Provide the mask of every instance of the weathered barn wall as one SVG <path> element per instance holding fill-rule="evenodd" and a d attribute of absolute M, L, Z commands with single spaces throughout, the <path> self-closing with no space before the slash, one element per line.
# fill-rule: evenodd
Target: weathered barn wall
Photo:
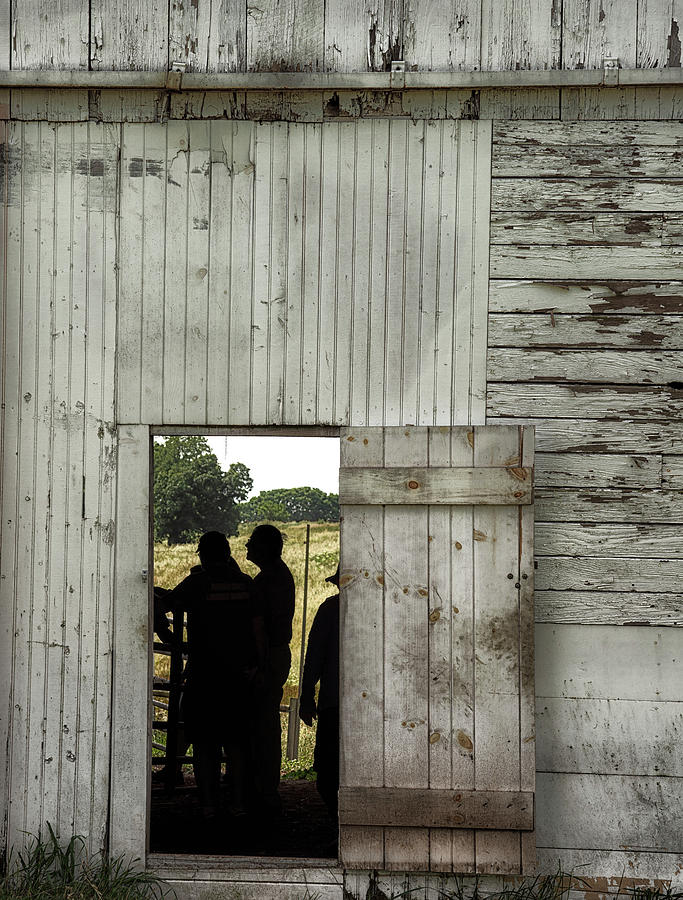
<path fill-rule="evenodd" d="M 475 165 L 488 166 L 487 125 L 378 120 L 326 124 L 215 122 L 123 126 L 11 124 L 4 158 L 5 236 L 3 469 L 0 685 L 13 685 L 0 710 L 0 747 L 11 737 L 9 763 L 0 767 L 10 792 L 9 837 L 49 820 L 102 842 L 107 812 L 112 625 L 111 548 L 114 424 L 343 423 L 453 421 L 478 412 L 485 396 L 440 369 L 432 354 L 453 294 L 446 247 L 467 260 L 490 225 L 474 198 Z M 541 861 L 570 868 L 588 862 L 592 874 L 680 877 L 680 640 L 681 596 L 681 322 L 680 124 L 509 123 L 494 126 L 488 335 L 488 421 L 531 421 L 538 430 L 537 560 L 538 832 Z M 594 118 L 631 117 L 638 98 L 604 90 L 581 102 Z M 456 367 L 464 359 L 450 329 L 459 311 L 481 322 L 470 303 L 485 266 L 466 263 L 465 303 L 444 327 Z M 468 235 L 464 216 L 448 223 L 443 212 L 463 183 L 478 226 Z M 411 238 L 393 245 L 395 266 L 383 266 L 381 248 L 392 245 L 391 207 Z M 274 310 L 295 294 L 293 338 Z M 114 322 L 118 312 L 118 412 L 114 407 Z M 220 285 L 230 279 L 230 299 L 240 311 L 237 335 Z M 652 94 L 641 116 L 673 115 Z M 342 347 L 369 353 L 357 375 Z M 229 252 L 247 247 L 248 263 L 235 270 Z M 377 111 L 405 110 L 417 98 L 404 97 Z M 125 224 L 116 254 L 116 202 Z M 529 100 L 509 92 L 509 105 L 528 110 Z M 261 103 L 270 118 L 289 100 Z M 422 314 L 409 302 L 422 288 Z M 439 172 L 451 152 L 451 179 Z M 288 393 L 286 373 L 302 373 Z M 406 166 L 418 156 L 421 178 Z M 122 152 L 118 201 L 116 158 Z M 435 257 L 448 289 L 435 277 Z M 458 132 L 472 154 L 461 155 Z M 439 215 L 427 200 L 439 196 Z M 250 388 L 234 391 L 236 377 Z"/>
<path fill-rule="evenodd" d="M 10 841 L 20 842 L 24 831 L 36 833 L 49 821 L 64 834 L 88 834 L 95 849 L 105 842 L 108 814 L 114 499 L 116 478 L 114 375 L 116 311 L 116 230 L 118 130 L 110 125 L 10 125 L 3 136 L 3 278 L 2 561 L 0 576 L 0 682 L 4 694 L 0 712 L 0 770 L 9 790 L 7 825 Z"/>
<path fill-rule="evenodd" d="M 213 122 L 123 127 L 121 198 L 122 212 L 118 363 L 118 417 L 121 422 L 177 425 L 317 424 L 352 425 L 481 423 L 484 415 L 483 400 L 488 258 L 490 123 L 381 121 L 318 125 Z"/>
<path fill-rule="evenodd" d="M 683 713 L 677 674 L 681 651 L 680 630 L 655 627 L 680 622 L 683 612 L 683 511 L 679 465 L 683 439 L 683 265 L 679 192 L 683 131 L 679 124 L 498 124 L 494 128 L 487 422 L 517 421 L 535 424 L 537 449 L 536 553 L 538 846 L 547 863 L 560 857 L 566 867 L 591 860 L 612 874 L 635 861 L 635 871 L 673 871 L 674 858 L 652 858 L 652 852 L 681 853 L 681 785 L 678 755 Z"/>
<path fill-rule="evenodd" d="M 404 59 L 409 69 L 442 71 L 463 70 L 586 69 L 602 68 L 605 57 L 618 58 L 623 68 L 675 67 L 681 64 L 680 24 L 683 14 L 679 0 L 565 0 L 470 0 L 425 2 L 421 0 L 328 0 L 324 4 L 310 0 L 264 0 L 255 5 L 244 0 L 174 0 L 170 3 L 153 0 L 89 0 L 62 0 L 48 5 L 35 0 L 0 0 L 0 68 L 122 69 L 163 70 L 179 62 L 194 72 L 263 71 L 384 71 L 394 59 Z"/>

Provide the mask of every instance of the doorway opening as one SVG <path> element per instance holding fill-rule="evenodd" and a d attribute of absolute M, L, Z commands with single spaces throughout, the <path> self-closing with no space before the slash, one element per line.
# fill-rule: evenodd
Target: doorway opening
<path fill-rule="evenodd" d="M 317 788 L 314 758 L 317 720 L 309 727 L 301 720 L 299 704 L 305 654 L 312 623 L 324 600 L 338 592 L 333 580 L 339 562 L 338 449 L 337 429 L 272 429 L 208 433 L 190 429 L 158 429 L 152 441 L 154 633 L 151 693 L 152 741 L 149 758 L 151 775 L 149 851 L 159 853 L 323 859 L 337 858 L 337 827 Z M 220 779 L 217 795 L 202 788 L 201 759 L 193 746 L 192 665 L 198 671 L 197 616 L 193 617 L 174 589 L 202 567 L 197 551 L 200 534 L 216 530 L 228 536 L 232 560 L 252 580 L 254 607 L 278 601 L 273 591 L 264 602 L 267 591 L 253 552 L 246 547 L 252 532 L 264 525 L 275 527 L 283 535 L 282 558 L 294 579 L 294 613 L 291 622 L 291 663 L 280 698 L 281 742 L 279 808 L 264 802 L 261 776 L 264 702 L 268 674 L 260 671 L 241 678 L 231 664 L 237 645 L 224 626 L 225 640 L 216 633 L 211 639 L 216 660 L 210 680 L 202 682 L 201 724 L 226 736 L 221 739 Z M 278 640 L 266 614 L 264 618 L 265 645 Z M 271 647 L 265 669 L 277 654 Z M 240 748 L 235 757 L 233 736 Z M 199 787 L 195 765 L 200 764 Z"/>

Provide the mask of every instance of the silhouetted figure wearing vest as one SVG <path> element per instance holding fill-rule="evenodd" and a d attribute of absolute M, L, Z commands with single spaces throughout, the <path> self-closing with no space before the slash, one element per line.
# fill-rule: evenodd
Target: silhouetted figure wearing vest
<path fill-rule="evenodd" d="M 317 716 L 316 740 L 314 754 L 314 767 L 317 777 L 317 789 L 335 823 L 338 813 L 339 759 L 339 593 L 324 600 L 316 614 L 309 634 L 301 689 L 299 715 L 309 727 Z M 336 572 L 325 580 L 339 587 L 339 568 Z M 317 705 L 315 699 L 315 685 L 320 684 Z"/>
<path fill-rule="evenodd" d="M 255 712 L 256 723 L 255 774 L 259 799 L 265 811 L 278 815 L 282 809 L 278 791 L 281 765 L 281 737 L 280 706 L 291 663 L 290 643 L 292 636 L 292 622 L 295 605 L 295 589 L 292 574 L 281 557 L 283 542 L 281 532 L 272 525 L 260 525 L 255 528 L 247 543 L 247 558 L 258 566 L 260 571 L 254 580 L 257 601 L 263 614 L 267 644 L 267 657 L 262 695 Z"/>
<path fill-rule="evenodd" d="M 206 817 L 217 816 L 220 804 L 220 781 L 221 747 L 226 751 L 230 792 L 229 812 L 234 815 L 245 814 L 245 794 L 249 757 L 249 734 L 245 724 L 252 706 L 253 685 L 265 660 L 265 644 L 263 618 L 250 578 L 242 572 L 232 558 L 228 541 L 221 532 L 209 532 L 201 536 L 198 547 L 201 569 L 196 569 L 174 589 L 169 599 L 172 605 L 187 610 L 188 663 L 183 705 L 186 735 L 193 742 L 193 759 L 200 804 Z"/>

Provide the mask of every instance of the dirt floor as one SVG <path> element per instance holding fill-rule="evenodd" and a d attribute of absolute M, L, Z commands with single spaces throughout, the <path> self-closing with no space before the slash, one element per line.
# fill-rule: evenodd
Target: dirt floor
<path fill-rule="evenodd" d="M 282 780 L 280 788 L 283 810 L 282 818 L 277 821 L 264 821 L 253 817 L 233 819 L 226 813 L 208 824 L 201 815 L 197 800 L 193 777 L 185 774 L 185 785 L 177 787 L 169 796 L 164 786 L 153 783 L 151 805 L 150 851 L 162 853 L 198 853 L 234 855 L 319 858 L 337 857 L 336 831 L 317 792 L 314 782 L 303 780 Z"/>

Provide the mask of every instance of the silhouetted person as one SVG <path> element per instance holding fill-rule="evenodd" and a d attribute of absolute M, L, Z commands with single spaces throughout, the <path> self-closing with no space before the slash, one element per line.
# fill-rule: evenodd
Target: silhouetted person
<path fill-rule="evenodd" d="M 259 667 L 264 665 L 265 647 L 262 615 L 255 598 L 252 580 L 241 571 L 231 556 L 229 542 L 221 532 L 209 532 L 201 536 L 198 547 L 201 569 L 195 569 L 173 591 L 169 599 L 174 607 L 187 610 L 188 662 L 183 705 L 186 736 L 192 741 L 194 768 L 200 803 L 205 815 L 214 817 L 219 807 L 221 748 L 226 750 L 231 801 L 229 811 L 236 816 L 244 813 L 244 795 L 249 757 L 249 733 L 244 724 L 252 705 L 253 686 Z"/>
<path fill-rule="evenodd" d="M 326 806 L 332 819 L 336 822 L 338 810 L 339 761 L 339 593 L 324 600 L 315 615 L 308 639 L 300 697 L 299 715 L 308 726 L 312 725 L 313 719 L 317 717 L 317 725 L 313 767 L 317 776 L 317 789 Z M 339 568 L 336 572 L 325 580 L 339 587 Z M 317 705 L 315 699 L 315 685 L 320 683 Z"/>
<path fill-rule="evenodd" d="M 291 572 L 281 557 L 283 542 L 281 531 L 271 525 L 260 525 L 255 528 L 247 543 L 247 559 L 255 563 L 261 570 L 253 581 L 259 605 L 263 612 L 267 645 L 267 657 L 262 696 L 255 710 L 256 726 L 256 746 L 255 755 L 257 788 L 264 809 L 276 815 L 282 810 L 278 791 L 281 765 L 281 735 L 280 706 L 291 663 L 290 643 L 292 636 L 292 622 L 295 605 L 295 587 Z"/>

